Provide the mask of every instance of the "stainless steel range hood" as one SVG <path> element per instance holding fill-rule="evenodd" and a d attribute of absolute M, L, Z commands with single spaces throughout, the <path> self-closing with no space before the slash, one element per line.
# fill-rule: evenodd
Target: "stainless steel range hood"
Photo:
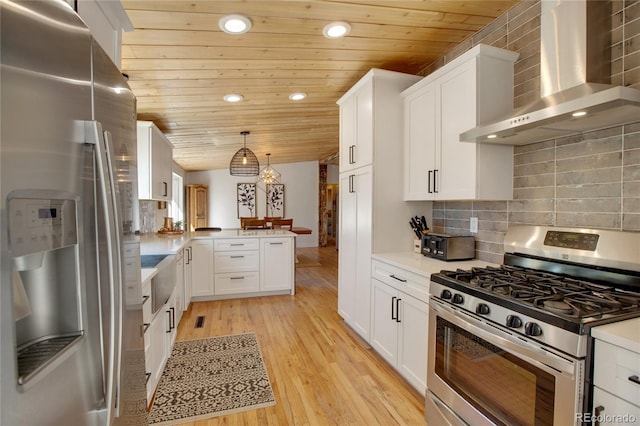
<path fill-rule="evenodd" d="M 541 45 L 540 76 L 541 100 L 498 122 L 483 124 L 459 135 L 461 141 L 521 145 L 583 132 L 640 121 L 640 90 L 626 87 L 610 85 L 610 23 L 611 15 L 608 1 L 580 0 L 541 0 Z"/>

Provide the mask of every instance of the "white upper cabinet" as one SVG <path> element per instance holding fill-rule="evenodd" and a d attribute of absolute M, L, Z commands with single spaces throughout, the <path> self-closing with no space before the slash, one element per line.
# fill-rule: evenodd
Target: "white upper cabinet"
<path fill-rule="evenodd" d="M 513 108 L 513 64 L 517 58 L 517 53 L 485 45 L 478 45 L 406 90 L 402 94 L 405 104 L 405 171 L 404 200 L 471 200 L 475 199 L 498 200 L 512 199 L 513 194 L 513 148 L 509 146 L 460 142 L 459 134 L 479 124 L 509 115 Z"/>
<path fill-rule="evenodd" d="M 117 67 L 121 70 L 121 59 L 122 31 L 133 31 L 133 26 L 120 1 L 114 1 L 80 0 L 76 2 L 77 12 L 89 28 L 93 36 L 99 44 L 112 60 Z M 73 2 L 67 1 L 73 6 Z"/>
<path fill-rule="evenodd" d="M 173 146 L 163 133 L 157 128 L 153 122 L 143 121 L 137 121 L 138 172 L 139 199 L 150 200 L 170 201 L 172 196 L 172 174 L 173 162 L 172 158 L 173 150 Z"/>

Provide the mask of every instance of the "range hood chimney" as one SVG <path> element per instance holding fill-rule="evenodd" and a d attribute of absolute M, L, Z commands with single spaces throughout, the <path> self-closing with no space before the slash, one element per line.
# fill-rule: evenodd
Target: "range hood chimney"
<path fill-rule="evenodd" d="M 494 123 L 484 124 L 460 134 L 460 141 L 518 145 L 522 145 L 583 132 L 640 121 L 640 90 L 621 86 L 610 86 L 610 31 L 611 13 L 608 1 L 590 0 L 541 0 L 540 74 L 541 100 L 520 110 L 513 116 Z"/>

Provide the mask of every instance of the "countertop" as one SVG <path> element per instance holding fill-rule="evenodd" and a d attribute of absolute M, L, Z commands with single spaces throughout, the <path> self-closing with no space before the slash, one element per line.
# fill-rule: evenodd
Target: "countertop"
<path fill-rule="evenodd" d="M 179 235 L 145 234 L 140 236 L 140 250 L 142 255 L 157 254 L 175 254 L 193 239 L 213 239 L 236 238 L 243 238 L 286 237 L 295 238 L 296 234 L 286 230 L 280 229 L 251 230 L 229 229 L 224 229 L 220 231 L 199 231 L 186 233 Z"/>
<path fill-rule="evenodd" d="M 431 274 L 439 272 L 443 270 L 469 269 L 473 267 L 498 266 L 496 264 L 476 259 L 463 261 L 445 261 L 424 256 L 422 254 L 411 252 L 396 252 L 392 253 L 380 253 L 372 255 L 372 259 L 378 260 L 407 270 L 430 279 Z"/>
<path fill-rule="evenodd" d="M 591 335 L 595 338 L 623 348 L 640 354 L 640 318 L 637 318 L 604 325 L 592 328 Z"/>

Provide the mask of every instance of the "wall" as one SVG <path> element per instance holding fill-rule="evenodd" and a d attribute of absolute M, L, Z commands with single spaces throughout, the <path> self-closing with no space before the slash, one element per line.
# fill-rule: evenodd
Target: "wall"
<path fill-rule="evenodd" d="M 514 148 L 514 200 L 506 202 L 484 201 L 450 201 L 433 203 L 434 231 L 455 234 L 469 233 L 469 217 L 479 217 L 479 231 L 476 237 L 477 258 L 498 263 L 502 262 L 504 234 L 510 224 L 525 224 L 603 228 L 630 231 L 640 231 L 640 123 L 577 135 Z M 427 75 L 479 43 L 484 43 L 519 52 L 520 56 L 515 66 L 514 81 L 514 108 L 519 108 L 539 98 L 540 80 L 539 46 L 540 34 L 540 1 L 525 1 L 515 6 L 482 30 L 453 49 L 444 57 L 424 69 L 419 75 Z M 612 1 L 612 83 L 640 88 L 640 1 Z"/>
<path fill-rule="evenodd" d="M 281 164 L 271 164 L 281 175 L 281 181 L 285 186 L 285 217 L 294 219 L 294 226 L 312 228 L 312 235 L 298 235 L 297 240 L 297 247 L 316 247 L 318 243 L 318 205 L 319 165 L 317 161 Z M 236 191 L 238 183 L 254 183 L 256 178 L 246 178 L 231 176 L 227 169 L 196 172 L 188 172 L 186 176 L 187 184 L 201 184 L 209 186 L 208 225 L 226 228 L 239 228 L 240 224 L 237 212 L 237 196 Z M 265 215 L 266 207 L 265 192 L 258 188 L 257 193 L 257 214 L 260 218 Z"/>

